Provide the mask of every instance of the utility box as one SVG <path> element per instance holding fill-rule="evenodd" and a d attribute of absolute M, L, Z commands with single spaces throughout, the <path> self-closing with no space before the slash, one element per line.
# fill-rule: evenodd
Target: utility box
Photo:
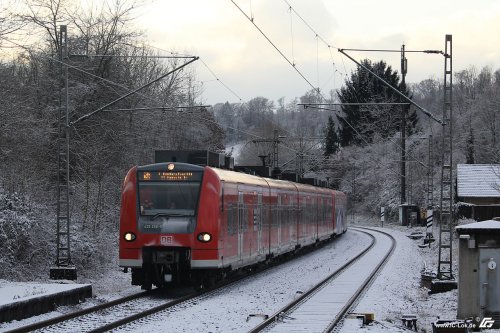
<path fill-rule="evenodd" d="M 458 287 L 458 310 L 457 317 L 462 319 L 469 318 L 473 318 L 477 320 L 479 324 L 488 325 L 482 328 L 500 328 L 500 225 L 500 221 L 494 220 L 489 220 L 455 227 L 459 237 L 459 264 Z"/>
<path fill-rule="evenodd" d="M 403 204 L 399 206 L 399 220 L 401 225 L 404 226 L 413 226 L 420 225 L 420 219 L 419 208 L 417 205 L 409 204 Z"/>

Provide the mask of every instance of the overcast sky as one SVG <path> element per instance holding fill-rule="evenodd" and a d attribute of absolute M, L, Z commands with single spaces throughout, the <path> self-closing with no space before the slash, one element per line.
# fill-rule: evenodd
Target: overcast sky
<path fill-rule="evenodd" d="M 500 68 L 500 1 L 496 0 L 429 0 L 413 1 L 379 0 L 287 0 L 293 8 L 331 47 L 316 39 L 314 34 L 289 8 L 284 0 L 234 0 L 246 14 L 254 17 L 254 21 L 276 45 L 296 66 L 313 86 L 318 86 L 324 91 L 340 87 L 345 78 L 354 69 L 353 62 L 338 52 L 337 48 L 389 49 L 400 50 L 403 42 L 408 50 L 436 49 L 444 50 L 446 34 L 453 34 L 453 71 L 459 71 L 473 65 L 479 70 L 485 66 L 491 66 L 495 70 Z M 230 0 L 157 0 L 141 9 L 139 25 L 146 33 L 151 45 L 167 50 L 198 55 L 220 79 L 244 101 L 260 95 L 275 100 L 283 96 L 288 101 L 312 88 L 286 61 L 258 31 Z M 407 54 L 408 62 L 407 82 L 417 82 L 430 77 L 442 79 L 444 67 L 443 57 L 439 55 Z M 203 83 L 203 100 L 209 104 L 226 101 L 238 103 L 238 97 L 218 83 L 202 63 L 198 62 L 193 68 Z M 381 53 L 349 52 L 356 59 L 368 58 L 374 61 L 383 60 L 400 72 L 400 53 Z"/>

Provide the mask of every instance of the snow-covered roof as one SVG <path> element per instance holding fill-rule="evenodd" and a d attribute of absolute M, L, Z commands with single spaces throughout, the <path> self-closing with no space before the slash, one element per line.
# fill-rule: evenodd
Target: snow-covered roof
<path fill-rule="evenodd" d="M 500 165 L 482 164 L 457 164 L 457 195 L 460 197 L 500 197 Z"/>
<path fill-rule="evenodd" d="M 500 221 L 494 220 L 486 220 L 488 221 L 477 222 L 464 225 L 457 226 L 456 228 L 457 232 L 466 231 L 471 231 L 486 230 L 490 231 L 494 230 L 496 231 L 500 231 Z"/>

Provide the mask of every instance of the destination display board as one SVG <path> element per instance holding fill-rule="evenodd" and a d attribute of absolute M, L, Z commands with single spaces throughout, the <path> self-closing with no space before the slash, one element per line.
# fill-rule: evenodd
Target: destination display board
<path fill-rule="evenodd" d="M 201 181 L 202 177 L 202 172 L 192 172 L 178 171 L 180 172 L 172 171 L 138 171 L 138 177 L 139 181 L 146 181 L 144 182 L 153 181 L 171 181 L 182 182 L 187 181 L 185 182 L 196 181 Z"/>

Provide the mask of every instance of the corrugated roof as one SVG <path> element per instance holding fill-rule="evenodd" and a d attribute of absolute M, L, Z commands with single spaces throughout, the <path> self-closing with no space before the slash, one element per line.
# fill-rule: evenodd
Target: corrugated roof
<path fill-rule="evenodd" d="M 460 197 L 500 197 L 500 165 L 482 164 L 457 164 L 457 195 Z"/>

